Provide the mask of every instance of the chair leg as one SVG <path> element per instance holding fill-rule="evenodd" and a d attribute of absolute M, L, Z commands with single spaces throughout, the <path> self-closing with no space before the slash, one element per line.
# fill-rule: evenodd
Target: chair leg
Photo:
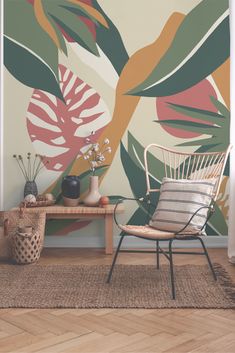
<path fill-rule="evenodd" d="M 113 270 L 117 259 L 117 257 L 119 253 L 120 248 L 125 235 L 122 235 L 119 241 L 118 247 L 117 247 L 114 258 L 113 259 L 113 260 L 109 273 L 108 277 L 106 282 L 109 283 L 110 283 L 112 275 Z"/>
<path fill-rule="evenodd" d="M 160 263 L 159 259 L 160 261 L 159 256 L 159 242 L 157 239 L 156 244 L 156 250 L 157 264 L 157 269 L 161 268 L 160 267 Z"/>
<path fill-rule="evenodd" d="M 172 249 L 172 245 L 173 239 L 169 241 L 169 254 L 170 270 L 171 281 L 172 293 L 172 298 L 175 299 L 175 290 L 174 277 L 173 262 Z"/>
<path fill-rule="evenodd" d="M 214 279 L 216 281 L 217 279 L 213 266 L 208 253 L 205 245 L 203 241 L 200 237 L 196 238 L 199 240 L 202 246 L 206 257 L 210 268 Z"/>

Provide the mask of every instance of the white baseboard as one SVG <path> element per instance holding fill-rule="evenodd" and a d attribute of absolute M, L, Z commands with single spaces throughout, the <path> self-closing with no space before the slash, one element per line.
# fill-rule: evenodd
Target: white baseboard
<path fill-rule="evenodd" d="M 44 247 L 49 247 L 80 248 L 104 248 L 104 241 L 103 237 L 95 236 L 91 236 L 87 235 L 82 237 L 74 237 L 66 236 L 68 237 L 49 236 L 45 236 Z M 227 236 L 209 236 L 203 238 L 205 245 L 209 248 L 227 248 L 228 238 Z M 147 241 L 140 239 L 128 237 L 123 241 L 123 248 L 148 248 L 155 247 L 154 242 Z M 196 248 L 201 247 L 199 241 L 185 241 L 176 241 L 173 243 L 174 247 L 179 248 Z M 119 238 L 118 236 L 114 238 L 114 245 L 116 248 Z M 163 248 L 167 243 L 165 241 L 162 245 Z"/>

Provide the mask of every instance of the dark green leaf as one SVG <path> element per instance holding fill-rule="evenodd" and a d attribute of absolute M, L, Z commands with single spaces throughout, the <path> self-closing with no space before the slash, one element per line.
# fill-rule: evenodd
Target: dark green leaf
<path fill-rule="evenodd" d="M 216 203 L 215 208 L 215 212 L 212 216 L 208 223 L 212 230 L 215 232 L 209 235 L 228 235 L 228 227 L 223 214 L 221 210 L 218 206 Z"/>
<path fill-rule="evenodd" d="M 59 219 L 54 220 L 48 220 L 46 224 L 46 228 L 45 233 L 47 236 L 54 235 L 59 231 L 75 222 L 76 222 L 76 220 L 66 219 Z"/>
<path fill-rule="evenodd" d="M 17 80 L 28 86 L 46 91 L 54 95 L 63 100 L 63 97 L 59 86 L 58 73 L 58 51 L 53 42 L 44 30 L 39 25 L 34 15 L 33 8 L 25 1 L 18 1 L 14 0 L 4 2 L 4 36 L 4 63 L 6 67 Z"/>
<path fill-rule="evenodd" d="M 123 199 L 124 196 L 122 195 L 107 195 L 109 199 L 109 203 L 112 204 L 116 204 L 118 200 Z"/>
<path fill-rule="evenodd" d="M 96 32 L 96 41 L 99 46 L 112 63 L 119 76 L 129 57 L 125 47 L 120 34 L 116 27 L 110 19 L 105 13 L 100 6 L 97 0 L 92 0 L 93 7 L 97 9 L 103 16 L 106 20 L 108 24 L 109 28 L 108 29 L 103 27 L 97 27 Z"/>
<path fill-rule="evenodd" d="M 63 100 L 63 96 L 60 89 L 57 81 L 53 73 L 38 57 L 34 55 L 28 50 L 23 47 L 15 42 L 4 36 L 4 62 L 5 66 L 8 70 L 17 80 L 30 87 L 40 89 L 48 92 L 54 95 Z"/>
<path fill-rule="evenodd" d="M 213 122 L 211 123 L 217 124 L 221 126 L 226 123 L 225 117 L 223 115 L 213 112 L 209 111 L 181 105 L 176 104 L 168 103 L 169 107 L 173 110 L 186 116 L 198 119 L 202 121 Z"/>
<path fill-rule="evenodd" d="M 176 120 L 162 120 L 160 121 L 155 121 L 155 122 L 160 124 L 169 126 L 173 128 L 181 129 L 182 130 L 194 132 L 202 134 L 202 133 L 206 134 L 210 134 L 213 135 L 218 128 L 219 130 L 219 127 L 214 125 L 209 125 L 201 123 L 193 122 L 194 121 Z"/>
<path fill-rule="evenodd" d="M 127 177 L 134 196 L 136 198 L 142 197 L 146 195 L 146 181 L 144 169 L 141 168 L 137 166 L 128 153 L 125 149 L 122 143 L 121 143 L 120 147 L 121 151 L 120 150 L 122 164 Z M 159 197 L 159 192 L 154 192 L 156 193 L 151 193 L 151 203 L 155 205 L 156 205 L 157 202 Z M 159 188 L 159 182 L 154 179 L 155 178 L 150 177 L 150 181 L 152 188 Z M 147 210 L 147 204 L 143 203 L 139 203 L 139 205 Z"/>
<path fill-rule="evenodd" d="M 230 55 L 229 24 L 229 17 L 228 0 L 221 0 L 217 1 L 211 0 L 203 0 L 188 13 L 180 26 L 170 47 L 148 77 L 140 84 L 127 93 L 131 95 L 157 97 L 160 96 L 167 96 L 175 94 L 191 87 L 205 78 L 218 68 Z"/>
<path fill-rule="evenodd" d="M 96 43 L 90 31 L 87 27 L 83 22 L 78 20 L 78 17 L 74 14 L 63 8 L 62 7 L 50 6 L 48 12 L 55 22 L 72 38 L 80 45 L 95 55 L 99 56 L 98 50 L 96 46 Z"/>
<path fill-rule="evenodd" d="M 207 146 L 220 144 L 219 140 L 213 137 L 209 138 L 196 140 L 192 140 L 182 143 L 176 145 L 181 147 L 186 146 Z"/>
<path fill-rule="evenodd" d="M 144 169 L 144 148 L 135 138 L 128 130 L 128 152 L 131 158 L 136 164 L 140 168 Z M 152 176 L 159 182 L 158 187 L 160 187 L 162 178 L 165 176 L 165 170 L 164 163 L 155 157 L 149 151 L 147 155 L 148 165 L 149 171 Z M 168 170 L 169 172 L 169 168 L 168 166 Z"/>

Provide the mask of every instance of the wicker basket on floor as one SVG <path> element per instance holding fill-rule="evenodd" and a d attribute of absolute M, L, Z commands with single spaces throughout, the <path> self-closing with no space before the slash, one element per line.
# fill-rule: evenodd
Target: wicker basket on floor
<path fill-rule="evenodd" d="M 0 211 L 0 260 L 6 260 L 10 258 L 11 258 L 11 251 L 10 240 L 8 234 L 8 226 L 7 228 L 8 223 L 8 219 L 6 218 L 4 218 L 4 212 L 2 211 Z"/>
<path fill-rule="evenodd" d="M 46 216 L 45 211 L 31 212 L 21 210 L 19 211 L 5 211 L 1 216 L 2 220 L 8 219 L 8 234 L 7 239 L 11 246 L 12 254 L 13 259 L 18 263 L 31 263 L 36 261 L 39 259 L 41 251 L 43 247 L 45 227 Z M 32 237 L 24 237 L 18 233 L 24 234 L 24 232 L 20 231 L 19 232 L 19 228 L 24 228 L 27 227 L 33 227 Z M 29 240 L 34 243 L 29 245 Z"/>
<path fill-rule="evenodd" d="M 31 232 L 25 232 L 24 229 L 26 228 L 18 228 L 18 229 L 12 237 L 12 254 L 13 260 L 19 264 L 29 264 L 37 261 L 40 257 L 41 249 L 42 249 L 41 244 L 40 233 L 36 230 L 31 227 Z"/>

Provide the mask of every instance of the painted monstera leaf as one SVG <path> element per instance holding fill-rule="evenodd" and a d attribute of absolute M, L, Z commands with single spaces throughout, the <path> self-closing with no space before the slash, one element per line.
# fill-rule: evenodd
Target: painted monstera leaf
<path fill-rule="evenodd" d="M 59 65 L 60 87 L 65 100 L 65 104 L 55 96 L 37 89 L 33 93 L 27 111 L 27 124 L 28 132 L 34 147 L 37 153 L 46 156 L 49 161 L 47 168 L 51 170 L 60 171 L 64 171 L 71 161 L 75 159 L 86 149 L 85 138 L 90 135 L 94 130 L 94 140 L 98 139 L 104 128 L 109 122 L 111 118 L 107 107 L 103 100 L 96 91 L 63 65 Z"/>
<path fill-rule="evenodd" d="M 139 96 L 149 96 L 151 97 L 171 95 L 184 90 L 194 85 L 209 75 L 224 62 L 229 56 L 230 51 L 229 40 L 224 40 L 229 37 L 229 15 L 228 0 L 221 0 L 217 1 L 211 0 L 202 0 L 185 18 L 180 26 L 170 47 L 160 61 L 155 67 L 149 76 L 137 86 L 127 92 L 127 94 Z"/>

